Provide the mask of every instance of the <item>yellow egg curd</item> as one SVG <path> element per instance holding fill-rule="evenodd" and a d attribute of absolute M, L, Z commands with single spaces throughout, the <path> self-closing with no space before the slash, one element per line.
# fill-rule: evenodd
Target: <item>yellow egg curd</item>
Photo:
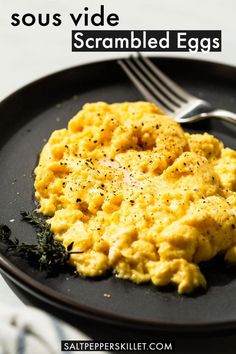
<path fill-rule="evenodd" d="M 101 276 L 111 269 L 117 277 L 130 280 L 136 283 L 151 282 L 158 287 L 171 283 L 176 285 L 179 293 L 188 293 L 199 287 L 206 287 L 206 281 L 198 266 L 200 262 L 207 261 L 221 252 L 229 263 L 236 263 L 236 151 L 224 147 L 222 142 L 208 134 L 186 134 L 179 124 L 169 117 L 165 116 L 153 103 L 141 102 L 107 104 L 102 102 L 83 105 L 83 109 L 69 121 L 68 128 L 54 131 L 41 153 L 39 163 L 35 171 L 36 177 L 35 181 L 36 197 L 40 205 L 39 212 L 50 217 L 48 221 L 55 236 L 65 246 L 78 253 L 70 255 L 70 262 L 81 276 L 88 277 Z"/>

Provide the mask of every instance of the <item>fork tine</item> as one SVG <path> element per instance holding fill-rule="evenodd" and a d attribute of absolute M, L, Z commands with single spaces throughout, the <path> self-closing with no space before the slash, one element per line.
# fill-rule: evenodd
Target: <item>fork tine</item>
<path fill-rule="evenodd" d="M 142 83 L 132 72 L 124 59 L 120 59 L 119 61 L 118 59 L 118 64 L 119 64 L 130 79 L 136 87 L 142 94 L 146 99 L 148 101 L 152 102 L 157 105 L 157 106 L 168 114 L 171 112 L 165 108 L 162 104 L 162 103 L 158 101 Z"/>
<path fill-rule="evenodd" d="M 173 112 L 175 111 L 177 107 L 171 102 L 159 91 L 158 91 L 152 83 L 153 82 L 149 81 L 143 73 L 135 63 L 130 59 L 126 59 L 125 61 L 129 67 L 133 72 L 142 82 L 145 86 L 154 96 L 157 99 L 162 103 L 162 107 L 163 106 L 171 112 Z"/>
<path fill-rule="evenodd" d="M 151 62 L 151 60 L 146 57 L 144 57 L 139 51 L 138 54 L 139 57 L 153 72 L 171 92 L 179 98 L 184 102 L 186 103 L 190 97 L 192 97 L 189 93 L 184 90 L 177 84 L 173 81 L 156 66 Z"/>
<path fill-rule="evenodd" d="M 171 112 L 174 112 L 178 106 L 176 108 L 176 105 L 170 101 L 163 95 L 161 91 L 156 89 L 155 85 L 149 80 L 148 79 L 136 63 L 136 62 L 133 61 L 132 58 L 128 58 L 127 60 L 126 58 L 126 62 L 131 69 L 139 78 L 143 83 L 149 91 L 151 91 L 154 96 L 155 97 L 161 102 L 163 106 Z"/>
<path fill-rule="evenodd" d="M 164 86 L 157 76 L 153 75 L 153 73 L 148 66 L 147 66 L 141 61 L 140 57 L 133 57 L 132 55 L 132 58 L 149 79 L 154 83 L 158 90 L 160 90 L 166 97 L 168 99 L 179 108 L 183 102 L 183 101 L 176 96 L 177 95 L 172 94 L 172 92 Z"/>

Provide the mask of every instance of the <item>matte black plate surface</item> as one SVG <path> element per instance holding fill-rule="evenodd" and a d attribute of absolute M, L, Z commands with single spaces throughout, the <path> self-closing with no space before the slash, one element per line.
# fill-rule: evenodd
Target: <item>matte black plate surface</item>
<path fill-rule="evenodd" d="M 45 303 L 50 303 L 61 308 L 66 313 L 126 325 L 133 327 L 181 331 L 236 328 L 236 270 L 226 268 L 222 262 L 217 260 L 203 266 L 209 287 L 206 293 L 200 292 L 192 296 L 179 296 L 175 290 L 165 289 L 161 290 L 149 284 L 143 285 L 136 285 L 130 282 L 110 277 L 100 280 L 93 280 L 77 278 L 72 275 L 62 274 L 54 278 L 48 278 L 43 274 L 33 269 L 24 261 L 17 257 L 6 255 L 0 259 L 0 265 L 5 275 L 19 287 Z M 5 223 L 10 226 L 14 235 L 22 241 L 31 242 L 35 239 L 35 234 L 30 226 L 20 221 L 20 210 L 34 210 L 32 172 L 37 162 L 38 155 L 52 131 L 66 126 L 68 121 L 86 102 L 103 101 L 111 102 L 134 101 L 142 98 L 121 70 L 116 61 L 106 61 L 78 67 L 63 71 L 44 78 L 29 85 L 13 94 L 0 104 L 0 208 L 1 212 L 0 223 Z M 175 80 L 193 94 L 210 102 L 213 106 L 236 111 L 236 68 L 208 62 L 168 58 L 155 58 L 154 62 Z M 191 132 L 208 131 L 222 140 L 226 146 L 236 149 L 236 127 L 219 121 L 208 121 L 184 127 Z M 104 293 L 111 293 L 111 298 L 104 297 Z M 0 246 L 0 250 L 4 251 L 4 247 Z"/>

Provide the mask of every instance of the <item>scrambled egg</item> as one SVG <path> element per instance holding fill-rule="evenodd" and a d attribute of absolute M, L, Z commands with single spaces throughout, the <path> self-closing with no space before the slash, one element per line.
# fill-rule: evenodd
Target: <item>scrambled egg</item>
<path fill-rule="evenodd" d="M 165 115 L 153 104 L 145 102 L 107 104 L 102 102 L 86 104 L 80 112 L 69 121 L 68 128 L 55 131 L 42 151 L 39 163 L 35 171 L 36 177 L 35 183 L 36 197 L 40 204 L 40 212 L 50 217 L 49 222 L 56 239 L 75 253 L 70 255 L 70 262 L 74 265 L 81 276 L 94 277 L 103 275 L 111 268 L 118 278 L 128 279 L 136 283 L 151 281 L 155 286 L 162 286 L 171 283 L 176 284 L 179 293 L 188 293 L 199 287 L 206 287 L 206 281 L 197 264 L 210 259 L 222 252 L 227 262 L 236 263 L 236 151 L 224 147 L 222 142 L 208 134 L 189 134 L 184 132 L 181 126 Z"/>

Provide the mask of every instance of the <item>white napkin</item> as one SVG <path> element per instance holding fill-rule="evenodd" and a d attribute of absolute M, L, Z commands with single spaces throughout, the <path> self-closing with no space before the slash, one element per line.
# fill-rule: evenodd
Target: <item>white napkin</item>
<path fill-rule="evenodd" d="M 0 305 L 0 354 L 61 354 L 61 340 L 91 340 L 86 335 L 63 322 L 51 316 L 44 312 L 31 307 L 11 307 L 4 305 Z M 87 353 L 89 352 L 76 351 L 75 353 Z M 105 353 L 96 351 L 95 353 Z"/>

